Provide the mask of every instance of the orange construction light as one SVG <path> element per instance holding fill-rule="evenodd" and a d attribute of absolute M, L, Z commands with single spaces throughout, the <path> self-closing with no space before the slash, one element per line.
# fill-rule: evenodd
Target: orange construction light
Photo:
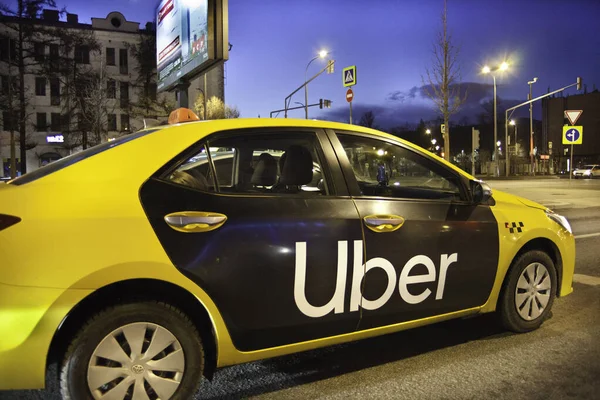
<path fill-rule="evenodd" d="M 168 119 L 168 124 L 174 124 L 186 122 L 197 121 L 201 120 L 191 109 L 181 107 L 171 112 Z"/>

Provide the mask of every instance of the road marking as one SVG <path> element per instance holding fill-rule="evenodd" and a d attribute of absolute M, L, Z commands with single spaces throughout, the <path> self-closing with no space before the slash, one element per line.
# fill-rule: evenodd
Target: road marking
<path fill-rule="evenodd" d="M 578 274 L 574 274 L 573 279 L 574 282 L 593 286 L 600 286 L 600 277 L 597 277 L 588 275 Z"/>
<path fill-rule="evenodd" d="M 600 236 L 600 232 L 596 233 L 593 233 L 578 235 L 575 236 L 575 239 L 578 239 L 587 238 Z"/>

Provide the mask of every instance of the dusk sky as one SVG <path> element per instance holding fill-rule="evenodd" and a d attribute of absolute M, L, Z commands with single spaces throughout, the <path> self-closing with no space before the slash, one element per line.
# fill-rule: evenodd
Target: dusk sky
<path fill-rule="evenodd" d="M 421 76 L 430 64 L 432 44 L 439 29 L 443 0 L 302 0 L 229 0 L 229 41 L 233 46 L 226 68 L 226 102 L 239 108 L 243 117 L 268 117 L 271 110 L 283 108 L 284 98 L 303 83 L 306 64 L 322 48 L 332 51 L 331 57 L 336 60 L 335 74 L 323 74 L 309 85 L 309 104 L 324 98 L 333 100 L 333 108 L 328 110 L 310 109 L 311 118 L 347 119 L 348 109 L 341 77 L 343 67 L 357 65 L 359 82 L 354 88 L 355 120 L 366 110 L 373 110 L 380 125 L 391 125 L 434 118 L 436 114 L 432 104 L 421 92 Z M 472 117 L 484 110 L 479 103 L 492 97 L 492 77 L 479 74 L 485 63 L 492 65 L 507 60 L 511 65 L 510 72 L 498 76 L 498 95 L 503 98 L 525 101 L 528 91 L 527 81 L 537 76 L 539 80 L 533 87 L 535 96 L 575 82 L 577 76 L 581 76 L 589 91 L 600 86 L 600 0 L 508 0 L 504 1 L 448 0 L 449 29 L 455 44 L 461 48 L 459 60 L 469 96 L 463 114 Z M 80 16 L 80 21 L 90 23 L 90 17 L 105 17 L 110 11 L 121 11 L 127 19 L 143 24 L 154 19 L 156 2 L 140 0 L 59 0 L 57 4 Z M 309 77 L 324 66 L 324 61 L 317 60 L 310 66 Z M 303 110 L 291 111 L 289 117 L 304 118 Z M 292 101 L 304 102 L 303 91 L 295 95 Z M 567 93 L 574 94 L 576 89 L 569 89 Z"/>

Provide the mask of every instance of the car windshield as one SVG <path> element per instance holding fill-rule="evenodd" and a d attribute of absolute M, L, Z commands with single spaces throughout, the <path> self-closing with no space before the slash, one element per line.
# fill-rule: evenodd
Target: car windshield
<path fill-rule="evenodd" d="M 16 185 L 21 185 L 29 183 L 49 175 L 55 172 L 77 163 L 83 160 L 143 136 L 158 130 L 159 129 L 147 129 L 129 135 L 123 136 L 114 140 L 100 144 L 85 150 L 76 153 L 51 163 L 34 171 L 17 178 L 9 182 L 9 184 Z"/>
<path fill-rule="evenodd" d="M 594 168 L 594 165 L 586 165 L 581 168 L 581 169 L 590 170 Z"/>

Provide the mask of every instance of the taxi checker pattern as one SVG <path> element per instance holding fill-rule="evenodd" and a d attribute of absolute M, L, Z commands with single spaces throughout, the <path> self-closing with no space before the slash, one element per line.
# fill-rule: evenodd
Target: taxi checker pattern
<path fill-rule="evenodd" d="M 524 224 L 523 222 L 506 222 L 505 224 L 505 228 L 509 229 L 509 230 L 511 234 L 516 232 L 521 233 L 523 232 Z"/>

